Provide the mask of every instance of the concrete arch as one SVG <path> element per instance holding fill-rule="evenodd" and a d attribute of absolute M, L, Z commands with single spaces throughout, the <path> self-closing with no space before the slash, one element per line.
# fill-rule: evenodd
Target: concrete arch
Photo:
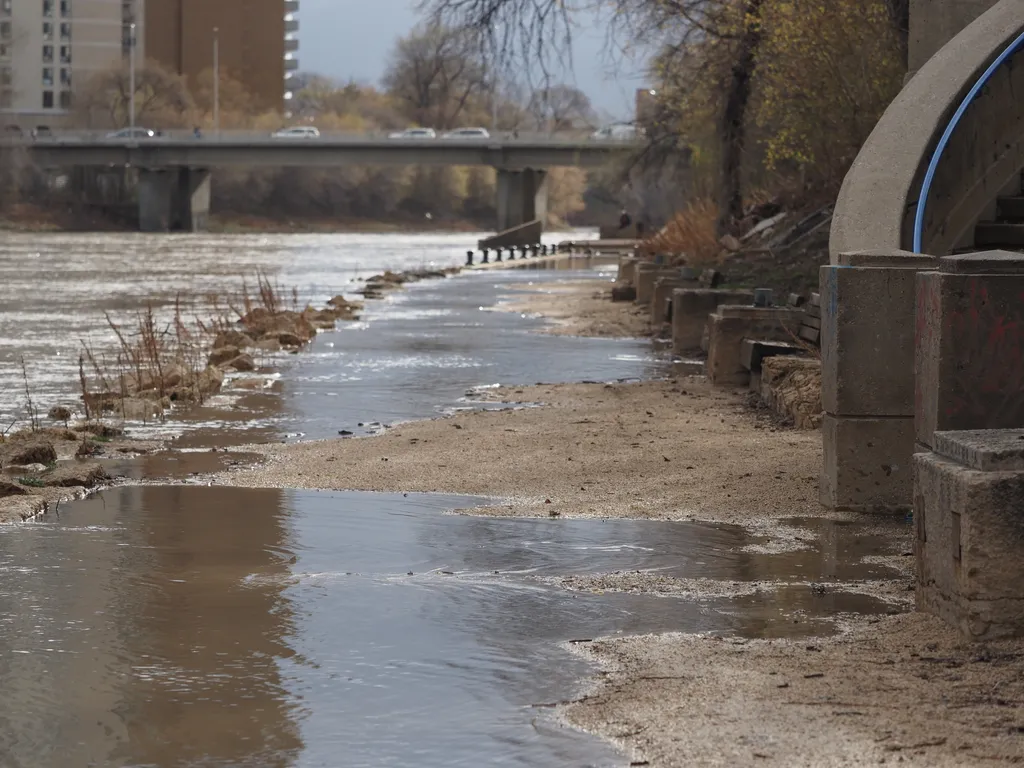
<path fill-rule="evenodd" d="M 861 251 L 910 251 L 913 225 L 921 183 L 939 137 L 969 90 L 990 64 L 1024 31 L 1024 0 L 1001 0 L 956 36 L 919 70 L 884 113 L 847 175 L 838 198 L 831 232 L 830 255 L 832 264 L 839 263 L 839 254 Z M 956 248 L 972 246 L 974 224 L 994 210 L 996 198 L 1018 182 L 1024 162 L 1024 54 L 1018 53 L 1005 63 L 966 112 L 937 169 L 928 204 L 922 251 L 943 256 Z"/>

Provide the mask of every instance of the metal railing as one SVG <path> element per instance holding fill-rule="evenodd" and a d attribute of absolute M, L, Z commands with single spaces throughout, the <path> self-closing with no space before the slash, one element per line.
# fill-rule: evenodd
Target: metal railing
<path fill-rule="evenodd" d="M 488 137 L 445 136 L 441 133 L 435 138 L 413 138 L 397 136 L 394 131 L 377 131 L 358 133 L 322 131 L 318 137 L 290 136 L 277 136 L 275 131 L 238 130 L 204 131 L 197 137 L 191 129 L 164 130 L 152 137 L 117 137 L 114 131 L 55 130 L 35 135 L 0 132 L 0 142 L 29 146 L 41 144 L 80 143 L 126 145 L 193 142 L 234 144 L 279 142 L 300 144 L 317 142 L 338 144 L 376 142 L 401 144 L 426 145 L 442 142 L 485 144 L 527 144 L 551 146 L 606 146 L 620 148 L 640 143 L 640 139 L 623 139 L 595 138 L 590 133 L 572 134 L 558 134 L 527 132 L 522 133 L 505 131 L 495 132 Z"/>
<path fill-rule="evenodd" d="M 932 155 L 923 180 L 914 219 L 912 252 L 921 254 L 923 247 L 924 226 L 928 201 L 937 170 L 950 141 L 966 112 L 982 90 L 991 80 L 994 75 L 1010 58 L 1024 47 L 1024 32 L 1013 41 L 996 57 L 970 89 L 960 104 L 947 125 Z"/>

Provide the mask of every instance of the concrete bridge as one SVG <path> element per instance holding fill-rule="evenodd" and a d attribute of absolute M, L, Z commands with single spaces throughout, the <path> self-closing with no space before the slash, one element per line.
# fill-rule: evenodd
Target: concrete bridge
<path fill-rule="evenodd" d="M 1024 634 L 1024 534 L 1024 255 L 1024 4 L 1024 0 L 911 0 L 911 78 L 878 123 L 849 172 L 837 201 L 830 241 L 830 264 L 821 270 L 822 399 L 824 408 L 822 502 L 831 509 L 914 512 L 918 608 L 944 617 L 966 640 Z"/>
<path fill-rule="evenodd" d="M 30 141 L 18 140 L 6 142 L 23 148 L 40 167 L 85 168 L 132 168 L 137 170 L 137 194 L 140 228 L 144 231 L 203 230 L 209 209 L 211 169 L 222 167 L 275 167 L 292 166 L 325 168 L 352 165 L 397 165 L 486 166 L 497 169 L 497 231 L 504 231 L 547 216 L 547 169 L 554 167 L 598 168 L 640 149 L 640 142 L 563 138 L 537 135 L 512 138 L 404 140 L 375 136 L 327 135 L 309 139 L 275 138 L 265 134 L 223 132 L 213 137 L 170 136 L 130 141 L 86 134 L 67 133 Z"/>

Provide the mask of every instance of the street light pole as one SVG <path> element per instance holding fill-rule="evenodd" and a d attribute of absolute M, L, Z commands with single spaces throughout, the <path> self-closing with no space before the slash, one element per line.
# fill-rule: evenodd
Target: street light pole
<path fill-rule="evenodd" d="M 136 103 L 135 99 L 136 83 L 136 63 L 135 59 L 136 53 L 136 25 L 134 22 L 130 24 L 130 36 L 129 43 L 130 49 L 129 64 L 130 116 L 130 128 L 134 129 L 136 121 Z"/>
<path fill-rule="evenodd" d="M 219 101 L 219 27 L 213 27 L 213 73 L 214 77 L 213 90 L 213 116 L 215 135 L 219 136 L 220 132 Z"/>

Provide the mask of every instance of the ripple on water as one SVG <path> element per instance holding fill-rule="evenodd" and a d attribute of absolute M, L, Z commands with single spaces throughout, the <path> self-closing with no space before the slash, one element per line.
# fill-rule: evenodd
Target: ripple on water
<path fill-rule="evenodd" d="M 122 487 L 66 507 L 60 519 L 8 529 L 0 537 L 0 645 L 15 653 L 0 654 L 0 752 L 16 765 L 338 765 L 417 765 L 618 766 L 622 761 L 602 743 L 538 717 L 534 704 L 569 698 L 589 669 L 561 646 L 569 639 L 668 630 L 788 637 L 829 629 L 829 616 L 887 608 L 870 597 L 842 592 L 823 596 L 806 585 L 813 579 L 889 579 L 893 571 L 860 557 L 866 549 L 878 550 L 886 532 L 820 522 L 815 547 L 781 555 L 743 553 L 752 536 L 742 529 L 681 522 L 509 520 L 441 514 L 445 509 L 470 507 L 484 500 L 438 496 L 256 490 L 187 486 Z M 544 581 L 600 571 L 651 571 L 681 579 L 795 582 L 789 586 L 697 600 L 640 594 L 569 592 Z"/>

